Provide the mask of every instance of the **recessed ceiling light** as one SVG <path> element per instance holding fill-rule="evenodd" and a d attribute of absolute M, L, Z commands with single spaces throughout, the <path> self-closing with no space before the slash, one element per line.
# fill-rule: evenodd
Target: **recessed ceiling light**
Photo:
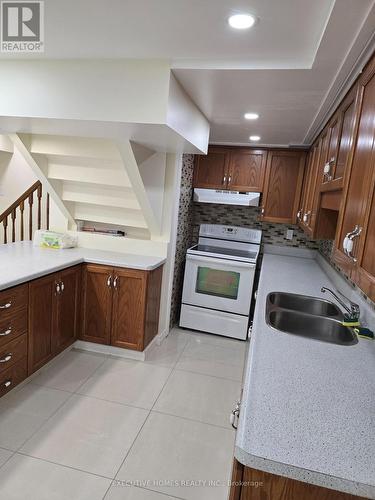
<path fill-rule="evenodd" d="M 252 135 L 249 137 L 250 141 L 258 141 L 262 138 L 258 135 Z"/>
<path fill-rule="evenodd" d="M 242 30 L 243 29 L 247 29 L 253 26 L 256 20 L 255 17 L 249 14 L 237 14 L 229 17 L 228 21 L 229 25 L 233 28 Z"/>
<path fill-rule="evenodd" d="M 250 113 L 245 113 L 244 118 L 248 120 L 255 120 L 259 118 L 259 115 L 257 113 L 249 112 Z"/>

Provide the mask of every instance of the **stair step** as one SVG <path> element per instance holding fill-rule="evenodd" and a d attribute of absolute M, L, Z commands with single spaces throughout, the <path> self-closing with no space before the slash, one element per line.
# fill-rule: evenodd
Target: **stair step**
<path fill-rule="evenodd" d="M 100 222 L 108 224 L 132 227 L 147 228 L 147 226 L 141 210 L 132 210 L 124 208 L 110 207 L 106 207 L 104 211 L 102 206 L 76 202 L 74 208 L 74 218 L 77 220 L 81 220 L 95 222 Z"/>
<path fill-rule="evenodd" d="M 70 181 L 83 182 L 87 181 L 88 183 L 112 186 L 118 186 L 130 188 L 131 186 L 129 179 L 124 169 L 121 170 L 116 168 L 102 168 L 102 169 L 89 166 L 63 164 L 57 163 L 49 163 L 48 168 L 48 178 Z"/>
<path fill-rule="evenodd" d="M 65 201 L 69 201 L 88 204 L 97 205 L 125 208 L 133 210 L 141 210 L 137 199 L 133 191 L 128 188 L 123 188 L 116 186 L 106 186 L 88 183 L 63 181 L 62 198 Z"/>
<path fill-rule="evenodd" d="M 117 148 L 113 142 L 106 139 L 63 136 L 59 136 L 38 134 L 32 134 L 30 141 L 30 152 L 48 155 L 72 156 L 86 158 L 121 160 L 121 157 Z"/>

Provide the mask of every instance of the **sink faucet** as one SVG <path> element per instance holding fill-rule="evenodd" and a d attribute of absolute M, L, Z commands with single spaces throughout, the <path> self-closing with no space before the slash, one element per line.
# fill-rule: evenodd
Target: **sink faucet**
<path fill-rule="evenodd" d="M 353 302 L 344 295 L 340 291 L 336 290 L 336 293 L 330 289 L 326 287 L 322 287 L 321 290 L 322 293 L 329 292 L 345 310 L 347 312 L 344 315 L 345 320 L 352 322 L 358 322 L 360 317 L 360 309 L 359 305 Z M 339 296 L 346 300 L 350 305 L 350 307 L 347 306 Z"/>

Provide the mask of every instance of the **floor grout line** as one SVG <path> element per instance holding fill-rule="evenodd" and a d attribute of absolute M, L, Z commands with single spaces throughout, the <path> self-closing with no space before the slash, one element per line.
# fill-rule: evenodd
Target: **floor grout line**
<path fill-rule="evenodd" d="M 179 368 L 177 367 L 173 370 L 177 371 L 181 371 L 191 373 L 193 374 L 205 376 L 218 379 L 221 380 L 227 380 L 232 382 L 236 382 L 239 384 L 241 384 L 241 380 L 230 378 L 222 376 L 214 375 L 206 373 L 199 372 L 191 369 Z"/>
<path fill-rule="evenodd" d="M 232 432 L 232 428 L 231 428 L 228 423 L 228 427 L 222 426 L 224 425 L 215 424 L 204 421 L 191 418 L 184 416 L 174 414 L 163 411 L 152 409 L 150 413 L 157 413 L 159 414 L 177 418 L 179 419 L 186 420 L 190 422 L 193 422 L 206 425 L 225 430 L 228 430 Z M 228 417 L 228 422 L 229 420 L 229 415 Z"/>
<path fill-rule="evenodd" d="M 15 455 L 19 455 L 37 460 L 55 465 L 59 467 L 62 467 L 68 469 L 74 470 L 82 473 L 91 475 L 97 477 L 98 477 L 112 481 L 113 481 L 113 478 L 92 472 L 82 469 L 57 462 L 43 458 L 32 455 L 25 452 L 19 451 L 18 451 L 13 454 Z"/>

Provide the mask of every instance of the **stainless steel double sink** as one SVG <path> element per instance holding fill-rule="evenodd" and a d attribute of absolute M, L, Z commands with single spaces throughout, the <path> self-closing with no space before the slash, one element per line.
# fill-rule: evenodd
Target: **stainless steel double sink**
<path fill-rule="evenodd" d="M 273 292 L 268 294 L 266 304 L 266 321 L 269 326 L 279 331 L 321 341 L 345 346 L 354 345 L 359 342 L 357 336 L 353 329 L 342 324 L 344 316 L 340 309 L 333 303 L 320 298 L 283 292 Z"/>

